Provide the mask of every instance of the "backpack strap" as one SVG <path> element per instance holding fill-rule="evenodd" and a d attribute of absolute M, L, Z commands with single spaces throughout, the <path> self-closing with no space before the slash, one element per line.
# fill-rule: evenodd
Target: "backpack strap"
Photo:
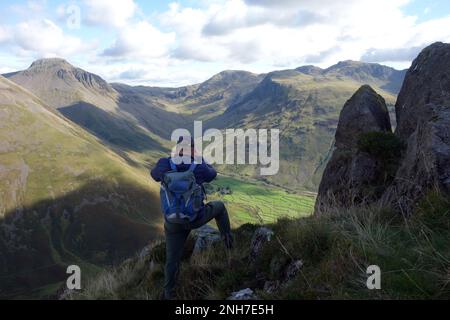
<path fill-rule="evenodd" d="M 176 165 L 172 160 L 172 158 L 169 158 L 169 162 L 170 164 L 171 170 L 176 171 L 177 171 L 177 169 Z"/>
<path fill-rule="evenodd" d="M 192 162 L 188 170 L 189 171 L 193 172 L 195 169 L 197 165 L 195 162 Z"/>

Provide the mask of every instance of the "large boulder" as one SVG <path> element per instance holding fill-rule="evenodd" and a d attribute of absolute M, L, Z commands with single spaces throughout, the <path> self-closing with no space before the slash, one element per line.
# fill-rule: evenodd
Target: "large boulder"
<path fill-rule="evenodd" d="M 356 149 L 360 135 L 365 132 L 382 131 L 390 132 L 392 130 L 388 110 L 384 98 L 378 94 L 368 85 L 364 85 L 358 89 L 355 93 L 346 103 L 341 111 L 337 128 L 335 135 L 335 147 L 339 149 Z"/>
<path fill-rule="evenodd" d="M 260 254 L 263 249 L 265 244 L 271 241 L 272 236 L 273 237 L 274 233 L 272 230 L 266 227 L 260 227 L 254 232 L 251 243 L 250 248 L 249 261 L 252 262 L 256 261 L 256 260 Z"/>
<path fill-rule="evenodd" d="M 401 165 L 391 186 L 388 188 L 383 197 L 383 202 L 405 216 L 410 216 L 420 200 L 427 196 L 430 191 L 438 191 L 445 195 L 450 195 L 450 104 L 444 105 L 427 104 L 416 108 L 417 121 L 416 130 L 412 133 L 408 139 L 407 149 Z"/>
<path fill-rule="evenodd" d="M 424 49 L 413 62 L 407 73 L 395 107 L 397 122 L 396 134 L 406 141 L 417 128 L 419 120 L 426 114 L 428 109 L 431 113 L 433 106 L 445 106 L 450 104 L 450 44 L 446 44 L 437 42 Z"/>
<path fill-rule="evenodd" d="M 431 191 L 437 191 L 447 196 L 450 194 L 450 44 L 436 43 L 424 49 L 414 61 L 407 74 L 396 105 L 396 110 L 398 126 L 395 134 L 407 143 L 407 148 L 400 167 L 392 184 L 384 194 L 383 201 L 396 210 L 407 216 L 412 214 L 419 201 Z"/>
<path fill-rule="evenodd" d="M 214 243 L 220 240 L 221 239 L 220 232 L 216 229 L 212 227 L 209 225 L 205 225 L 193 231 L 193 237 L 195 242 L 193 251 L 193 255 L 201 252 L 209 248 Z"/>
<path fill-rule="evenodd" d="M 379 181 L 382 174 L 380 164 L 376 157 L 367 153 L 358 150 L 358 142 L 363 134 L 371 132 L 391 132 L 391 127 L 388 109 L 383 98 L 379 95 L 369 86 L 365 85 L 360 88 L 345 104 L 341 112 L 335 137 L 335 150 L 325 170 L 320 185 L 316 205 L 316 212 L 320 211 L 325 207 L 331 206 L 345 207 L 371 199 L 367 199 L 368 194 L 367 190 Z"/>

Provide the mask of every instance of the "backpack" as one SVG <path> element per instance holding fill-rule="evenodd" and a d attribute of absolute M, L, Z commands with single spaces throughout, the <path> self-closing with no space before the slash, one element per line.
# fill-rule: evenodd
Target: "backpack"
<path fill-rule="evenodd" d="M 165 173 L 161 182 L 160 194 L 161 202 L 161 207 L 167 222 L 181 224 L 185 224 L 194 220 L 199 212 L 203 207 L 204 195 L 202 187 L 196 183 L 195 177 L 193 172 L 196 168 L 196 164 L 192 163 L 187 171 L 181 172 L 178 171 L 176 166 L 170 158 L 171 171 Z"/>

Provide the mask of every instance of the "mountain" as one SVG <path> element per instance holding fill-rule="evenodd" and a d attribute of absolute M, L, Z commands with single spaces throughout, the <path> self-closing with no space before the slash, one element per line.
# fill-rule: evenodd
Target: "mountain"
<path fill-rule="evenodd" d="M 43 59 L 33 62 L 29 68 L 23 71 L 6 74 L 5 77 L 17 83 L 35 94 L 52 107 L 56 109 L 74 104 L 81 101 L 95 105 L 103 109 L 113 111 L 116 106 L 115 102 L 118 96 L 117 92 L 105 81 L 98 76 L 78 68 L 74 67 L 65 60 L 57 58 Z"/>
<path fill-rule="evenodd" d="M 88 273 L 97 270 L 97 266 L 108 265 L 127 257 L 160 234 L 160 218 L 157 185 L 148 181 L 145 170 L 130 165 L 96 138 L 68 120 L 27 90 L 0 75 L 0 297 L 29 295 L 34 290 L 46 291 L 50 284 L 58 286 L 66 277 L 65 268 L 70 264 L 79 264 Z"/>
<path fill-rule="evenodd" d="M 316 190 L 323 170 L 328 158 L 341 107 L 357 88 L 364 84 L 372 85 L 385 99 L 391 111 L 405 72 L 379 65 L 352 61 L 344 61 L 325 69 L 312 66 L 306 66 L 291 70 L 282 70 L 259 75 L 244 71 L 224 71 L 199 84 L 177 88 L 164 88 L 140 86 L 135 87 L 116 83 L 110 85 L 99 77 L 75 67 L 60 59 L 44 59 L 33 63 L 29 69 L 7 75 L 10 79 L 27 88 L 45 101 L 49 100 L 54 107 L 69 119 L 82 126 L 112 146 L 120 154 L 134 162 L 146 165 L 154 158 L 167 151 L 170 146 L 168 141 L 173 130 L 179 128 L 192 129 L 193 120 L 204 120 L 204 128 L 279 128 L 281 132 L 281 167 L 279 175 L 263 178 L 270 182 L 287 188 Z M 242 175 L 259 179 L 258 170 L 249 166 L 227 167 L 221 166 L 220 170 L 228 174 Z"/>
<path fill-rule="evenodd" d="M 183 114 L 192 119 L 202 120 L 209 119 L 222 113 L 232 104 L 236 101 L 243 95 L 251 91 L 262 79 L 262 75 L 258 75 L 244 71 L 227 70 L 219 73 L 202 83 L 178 88 L 171 88 L 149 87 L 141 86 L 133 87 L 121 84 L 113 84 L 112 86 L 125 97 L 132 96 L 142 100 L 157 104 L 166 110 L 179 114 Z"/>
<path fill-rule="evenodd" d="M 62 58 L 36 60 L 27 70 L 6 74 L 6 77 L 27 89 L 69 119 L 85 128 L 106 142 L 116 147 L 121 151 L 125 150 L 137 152 L 152 151 L 163 151 L 167 149 L 160 137 L 169 138 L 172 130 L 181 126 L 185 121 L 183 117 L 160 108 L 149 100 L 143 100 L 135 96 L 122 94 L 100 77 L 96 75 L 73 66 Z"/>
<path fill-rule="evenodd" d="M 279 128 L 281 136 L 280 149 L 281 162 L 279 174 L 267 178 L 270 182 L 283 186 L 316 190 L 330 153 L 340 111 L 344 104 L 361 85 L 368 84 L 374 88 L 384 97 L 389 108 L 393 111 L 396 95 L 396 88 L 400 88 L 405 72 L 376 64 L 345 61 L 325 69 L 309 66 L 301 67 L 294 70 L 285 70 L 268 73 L 258 85 L 250 92 L 241 97 L 222 114 L 207 121 L 206 127 L 230 128 Z M 257 177 L 255 171 L 248 167 L 235 168 L 238 173 Z"/>
<path fill-rule="evenodd" d="M 342 61 L 324 70 L 322 74 L 331 75 L 351 78 L 356 81 L 378 86 L 385 91 L 397 95 L 400 89 L 405 75 L 406 70 L 400 71 L 393 69 L 393 68 L 373 63 L 366 63 L 348 60 L 346 61 Z"/>

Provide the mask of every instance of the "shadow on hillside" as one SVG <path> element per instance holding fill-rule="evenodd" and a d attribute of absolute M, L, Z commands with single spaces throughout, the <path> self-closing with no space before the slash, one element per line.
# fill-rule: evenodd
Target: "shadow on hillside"
<path fill-rule="evenodd" d="M 190 125 L 192 121 L 189 117 L 173 112 L 162 109 L 162 107 L 155 105 L 155 103 L 148 100 L 143 96 L 138 93 L 128 92 L 124 93 L 119 91 L 120 94 L 118 103 L 118 107 L 123 111 L 132 115 L 139 121 L 139 124 L 155 134 L 169 141 L 173 131 L 179 128 L 187 128 L 186 126 Z"/>
<path fill-rule="evenodd" d="M 0 297 L 9 298 L 23 297 L 28 298 L 33 296 L 33 290 L 53 284 L 64 282 L 67 278 L 66 269 L 68 265 L 75 264 L 80 266 L 85 277 L 93 274 L 98 268 L 118 263 L 135 254 L 151 241 L 159 238 L 162 233 L 162 216 L 160 212 L 158 195 L 145 188 L 127 183 L 112 184 L 102 180 L 98 180 L 85 185 L 79 189 L 53 200 L 49 199 L 36 203 L 29 207 L 10 211 L 0 223 Z M 47 290 L 48 297 L 55 293 L 54 290 Z"/>
<path fill-rule="evenodd" d="M 166 150 L 161 144 L 150 137 L 143 129 L 139 128 L 136 124 L 129 120 L 105 111 L 91 104 L 82 102 L 57 109 L 67 118 L 81 126 L 103 140 L 124 150 L 140 152 L 151 150 Z"/>

